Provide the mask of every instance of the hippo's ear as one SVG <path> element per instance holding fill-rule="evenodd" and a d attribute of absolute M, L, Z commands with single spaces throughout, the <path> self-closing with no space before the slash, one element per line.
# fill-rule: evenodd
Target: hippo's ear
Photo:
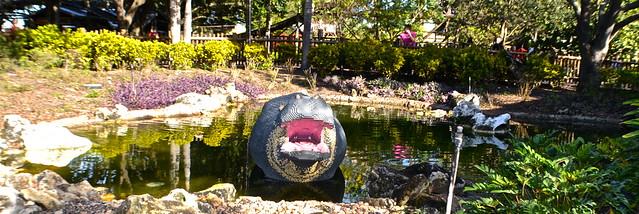
<path fill-rule="evenodd" d="M 321 97 L 318 95 L 314 95 L 313 98 L 315 99 L 319 99 Z"/>

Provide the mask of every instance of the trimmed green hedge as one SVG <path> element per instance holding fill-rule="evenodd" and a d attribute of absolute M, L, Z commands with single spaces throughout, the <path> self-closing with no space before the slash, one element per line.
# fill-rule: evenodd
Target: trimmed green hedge
<path fill-rule="evenodd" d="M 206 69 L 224 66 L 235 54 L 239 49 L 237 45 L 229 41 L 212 41 L 199 45 L 180 43 L 170 45 L 156 41 L 143 41 L 118 35 L 113 32 L 106 31 L 98 33 L 85 31 L 81 29 L 76 31 L 65 30 L 61 31 L 54 25 L 45 25 L 35 29 L 21 30 L 11 37 L 4 35 L 0 36 L 0 41 L 3 47 L 0 51 L 2 56 L 17 58 L 27 56 L 35 50 L 39 52 L 45 51 L 54 53 L 63 60 L 62 64 L 72 68 L 107 70 L 118 68 L 138 69 L 157 65 L 160 61 L 169 59 L 172 67 L 178 69 L 187 69 L 193 66 L 198 66 Z"/>
<path fill-rule="evenodd" d="M 309 55 L 309 63 L 324 75 L 340 66 L 350 70 L 356 75 L 366 71 L 377 71 L 385 76 L 390 77 L 397 75 L 401 72 L 411 73 L 428 80 L 443 81 L 467 84 L 469 77 L 473 84 L 478 84 L 487 80 L 506 79 L 510 63 L 505 56 L 498 54 L 491 54 L 483 48 L 475 46 L 459 49 L 441 48 L 429 45 L 419 48 L 400 48 L 392 47 L 390 43 L 385 43 L 370 39 L 358 41 L 349 41 L 334 45 L 322 45 L 311 48 Z"/>

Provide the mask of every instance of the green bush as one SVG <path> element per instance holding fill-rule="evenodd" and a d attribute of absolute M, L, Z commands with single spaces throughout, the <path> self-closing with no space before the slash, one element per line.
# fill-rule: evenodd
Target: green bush
<path fill-rule="evenodd" d="M 488 80 L 496 80 L 504 78 L 508 68 L 506 65 L 507 63 L 506 58 L 492 54 L 484 48 L 476 46 L 471 46 L 463 49 L 457 50 L 453 62 L 452 68 L 456 75 L 457 79 L 461 81 L 461 83 L 467 83 L 470 77 L 471 84 L 477 85 Z"/>
<path fill-rule="evenodd" d="M 406 63 L 412 65 L 416 75 L 431 80 L 439 80 L 449 78 L 446 71 L 449 70 L 445 67 L 446 57 L 450 55 L 451 50 L 437 47 L 433 45 L 427 45 L 422 48 L 418 49 L 409 49 L 413 53 Z"/>
<path fill-rule="evenodd" d="M 267 53 L 266 49 L 263 45 L 256 43 L 250 43 L 252 44 L 245 45 L 244 48 L 244 56 L 246 59 L 247 70 L 250 70 L 258 67 L 267 60 Z"/>
<path fill-rule="evenodd" d="M 197 57 L 198 62 L 203 68 L 216 70 L 216 68 L 226 66 L 228 61 L 232 59 L 232 58 L 239 49 L 239 46 L 227 40 L 216 40 L 207 42 L 196 47 Z"/>
<path fill-rule="evenodd" d="M 192 44 L 188 44 L 184 42 L 179 42 L 174 44 L 169 45 L 168 52 L 170 59 L 171 67 L 174 69 L 188 69 L 192 67 L 193 63 L 193 59 L 196 54 L 194 46 Z"/>
<path fill-rule="evenodd" d="M 366 39 L 359 41 L 349 41 L 338 44 L 340 64 L 341 65 L 352 70 L 357 74 L 366 71 L 375 70 L 379 71 L 386 76 L 391 76 L 397 73 L 404 63 L 404 59 L 400 50 L 392 47 L 390 43 L 383 43 L 379 41 L 371 39 Z"/>
<path fill-rule="evenodd" d="M 514 138 L 508 141 L 514 148 L 501 154 L 504 160 L 493 169 L 483 165 L 477 166 L 488 178 L 487 182 L 477 183 L 465 190 L 486 192 L 490 193 L 479 200 L 461 202 L 465 210 L 471 213 L 583 213 L 618 212 L 623 213 L 631 211 L 631 205 L 621 192 L 627 179 L 618 180 L 619 160 L 611 157 L 613 149 L 603 147 L 599 144 L 589 143 L 580 138 L 570 142 L 557 143 L 557 139 L 552 132 L 547 134 L 521 138 Z"/>
<path fill-rule="evenodd" d="M 64 32 L 60 31 L 57 25 L 50 24 L 48 25 L 41 26 L 36 29 L 31 30 L 29 35 L 30 39 L 29 46 L 31 48 L 42 48 L 47 49 L 61 56 L 65 54 L 63 53 L 68 49 L 70 44 L 68 38 L 69 30 Z"/>
<path fill-rule="evenodd" d="M 297 46 L 295 44 L 289 43 L 280 43 L 275 47 L 275 51 L 278 53 L 277 57 L 277 61 L 280 62 L 285 63 L 289 61 L 287 60 L 294 60 L 299 58 Z M 310 48 L 313 49 L 313 48 L 314 47 Z"/>
<path fill-rule="evenodd" d="M 151 67 L 160 63 L 160 60 L 167 59 L 168 57 L 168 53 L 169 45 L 162 42 L 156 41 L 146 41 L 139 43 L 143 51 L 139 55 L 139 61 L 141 64 L 141 66 L 146 68 Z"/>
<path fill-rule="evenodd" d="M 334 70 L 338 64 L 339 60 L 339 51 L 337 45 L 332 45 L 325 44 L 313 47 L 309 50 L 308 57 L 309 62 L 312 66 L 318 70 L 320 77 L 324 77 Z"/>
<path fill-rule="evenodd" d="M 59 55 L 50 50 L 46 48 L 35 48 L 28 51 L 28 61 L 22 60 L 23 66 L 33 69 L 37 70 L 53 68 L 61 66 L 63 62 Z"/>
<path fill-rule="evenodd" d="M 93 47 L 93 62 L 95 69 L 100 70 L 108 70 L 112 69 L 114 65 L 122 62 L 123 58 L 122 52 L 123 46 L 124 41 L 122 36 L 117 35 L 113 32 L 104 31 L 98 34 L 96 38 Z"/>

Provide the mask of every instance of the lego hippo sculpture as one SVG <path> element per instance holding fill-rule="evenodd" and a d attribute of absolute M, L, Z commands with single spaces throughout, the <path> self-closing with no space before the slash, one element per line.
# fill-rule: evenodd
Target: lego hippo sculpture
<path fill-rule="evenodd" d="M 262 111 L 253 128 L 249 141 L 249 150 L 252 158 L 258 167 L 262 169 L 267 178 L 284 181 L 295 182 L 312 182 L 326 180 L 332 178 L 345 156 L 347 143 L 344 131 L 329 105 L 319 95 L 311 96 L 301 93 L 295 93 L 274 98 L 263 105 Z"/>

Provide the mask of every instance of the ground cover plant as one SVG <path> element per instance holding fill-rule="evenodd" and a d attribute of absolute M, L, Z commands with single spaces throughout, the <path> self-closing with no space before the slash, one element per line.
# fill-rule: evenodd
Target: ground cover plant
<path fill-rule="evenodd" d="M 595 143 L 587 142 L 580 138 L 570 142 L 558 142 L 554 132 L 524 137 L 514 137 L 508 142 L 515 147 L 500 154 L 504 161 L 494 168 L 481 165 L 475 166 L 487 175 L 488 181 L 477 183 L 465 190 L 470 191 L 486 192 L 480 200 L 462 202 L 466 213 L 476 213 L 601 213 L 606 212 L 631 213 L 637 204 L 629 201 L 627 196 L 637 192 L 637 179 L 636 160 L 639 142 L 637 138 L 631 139 L 608 139 L 602 142 Z"/>
<path fill-rule="evenodd" d="M 130 109 L 151 109 L 165 107 L 173 104 L 176 98 L 183 94 L 194 92 L 204 94 L 207 89 L 211 86 L 218 87 L 222 87 L 233 80 L 231 78 L 211 75 L 198 75 L 191 77 L 182 77 L 172 80 L 163 80 L 155 78 L 149 78 L 134 82 L 127 82 L 118 84 L 113 92 L 112 99 L 113 103 L 123 105 Z M 244 82 L 240 80 L 235 80 L 236 89 L 248 96 L 254 98 L 265 92 L 262 88 L 254 84 Z"/>

